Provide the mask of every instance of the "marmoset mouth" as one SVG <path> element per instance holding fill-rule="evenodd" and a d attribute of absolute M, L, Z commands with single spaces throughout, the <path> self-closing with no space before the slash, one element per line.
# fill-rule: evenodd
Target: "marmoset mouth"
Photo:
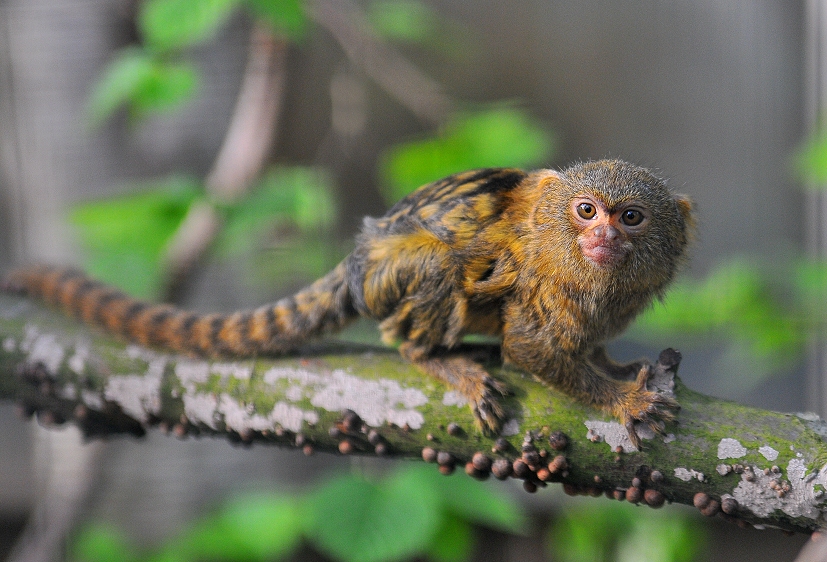
<path fill-rule="evenodd" d="M 627 255 L 627 249 L 623 244 L 608 242 L 603 239 L 589 239 L 580 241 L 580 245 L 584 256 L 598 267 L 612 267 L 621 261 Z"/>

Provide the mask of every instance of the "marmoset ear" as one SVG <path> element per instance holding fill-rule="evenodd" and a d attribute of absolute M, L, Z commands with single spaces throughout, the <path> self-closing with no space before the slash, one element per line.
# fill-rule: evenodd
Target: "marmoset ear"
<path fill-rule="evenodd" d="M 674 198 L 679 211 L 685 223 L 687 232 L 691 235 L 691 233 L 694 229 L 695 225 L 695 220 L 693 212 L 694 210 L 694 205 L 692 201 L 688 196 L 680 194 L 675 194 Z"/>
<path fill-rule="evenodd" d="M 676 194 L 674 197 L 679 210 L 684 219 L 688 221 L 691 220 L 693 208 L 694 206 L 691 200 L 688 196 L 681 194 Z"/>

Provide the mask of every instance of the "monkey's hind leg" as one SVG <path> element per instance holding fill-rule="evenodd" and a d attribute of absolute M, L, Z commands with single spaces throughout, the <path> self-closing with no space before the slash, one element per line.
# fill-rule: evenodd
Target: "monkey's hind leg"
<path fill-rule="evenodd" d="M 457 354 L 434 355 L 425 353 L 412 342 L 404 342 L 399 349 L 401 355 L 422 371 L 453 388 L 466 398 L 480 430 L 486 433 L 497 434 L 501 428 L 504 411 L 500 403 L 500 397 L 507 393 L 506 386 L 492 377 L 482 366 L 467 357 Z"/>

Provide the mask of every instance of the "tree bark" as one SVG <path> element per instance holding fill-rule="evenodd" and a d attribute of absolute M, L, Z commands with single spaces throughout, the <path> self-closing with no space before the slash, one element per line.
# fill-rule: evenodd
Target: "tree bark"
<path fill-rule="evenodd" d="M 73 421 L 90 437 L 121 433 L 139 436 L 154 426 L 183 437 L 196 434 L 222 436 L 241 443 L 273 444 L 303 448 L 308 455 L 315 451 L 417 458 L 436 463 L 445 474 L 461 466 L 473 477 L 521 478 L 529 491 L 560 481 L 568 493 L 598 495 L 660 507 L 665 501 L 694 505 L 707 516 L 719 515 L 737 522 L 801 532 L 815 531 L 824 525 L 827 502 L 827 424 L 815 416 L 764 411 L 692 392 L 675 377 L 681 354 L 669 349 L 661 354 L 652 383 L 660 392 L 673 392 L 682 406 L 677 422 L 666 427 L 666 436 L 643 435 L 643 451 L 635 450 L 619 422 L 536 382 L 531 376 L 500 364 L 495 346 L 469 346 L 463 349 L 488 365 L 493 375 L 507 384 L 511 393 L 504 400 L 507 418 L 501 437 L 484 436 L 476 429 L 471 412 L 456 393 L 422 375 L 392 351 L 333 341 L 311 344 L 290 357 L 229 360 L 207 360 L 178 356 L 123 343 L 22 298 L 0 294 L 0 398 L 16 401 L 22 411 L 47 425 Z"/>

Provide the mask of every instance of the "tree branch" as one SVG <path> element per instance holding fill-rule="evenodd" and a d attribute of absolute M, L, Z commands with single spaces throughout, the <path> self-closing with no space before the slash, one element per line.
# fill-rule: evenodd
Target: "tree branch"
<path fill-rule="evenodd" d="M 827 505 L 827 424 L 814 416 L 785 414 L 756 409 L 692 392 L 674 378 L 675 393 L 682 406 L 678 423 L 667 427 L 667 435 L 644 438 L 644 451 L 634 450 L 621 424 L 540 384 L 524 373 L 499 366 L 491 347 L 475 346 L 465 350 L 491 365 L 491 373 L 507 383 L 512 393 L 503 403 L 509 416 L 502 438 L 485 437 L 475 429 L 471 413 L 453 391 L 420 374 L 391 351 L 332 342 L 308 347 L 295 356 L 227 361 L 207 361 L 166 354 L 115 341 L 22 298 L 0 295 L 0 398 L 16 400 L 22 410 L 46 424 L 75 421 L 90 437 L 113 433 L 141 435 L 154 425 L 182 437 L 195 434 L 219 435 L 242 443 L 274 444 L 304 448 L 305 452 L 328 451 L 421 458 L 439 464 L 439 470 L 449 474 L 458 464 L 474 477 L 522 478 L 529 492 L 549 482 L 562 482 L 567 493 L 601 495 L 660 507 L 665 501 L 695 505 L 706 515 L 720 515 L 734 521 L 807 533 L 822 527 Z M 661 355 L 654 379 L 659 389 L 671 385 L 681 355 L 669 349 Z"/>
<path fill-rule="evenodd" d="M 249 56 L 232 117 L 221 148 L 205 181 L 206 192 L 210 197 L 209 201 L 201 201 L 193 205 L 171 239 L 162 258 L 165 276 L 163 301 L 176 302 L 187 284 L 193 269 L 213 243 L 221 228 L 221 217 L 214 205 L 215 201 L 229 202 L 238 199 L 250 189 L 266 163 L 270 151 L 276 141 L 276 133 L 284 92 L 287 40 L 277 37 L 263 24 L 256 24 L 251 31 Z"/>
<path fill-rule="evenodd" d="M 401 104 L 409 109 L 418 117 L 436 126 L 443 123 L 453 104 L 452 100 L 444 91 L 443 87 L 373 34 L 365 16 L 358 4 L 347 0 L 314 0 L 308 4 L 309 14 L 319 25 L 325 28 L 340 45 L 348 59 Z"/>

